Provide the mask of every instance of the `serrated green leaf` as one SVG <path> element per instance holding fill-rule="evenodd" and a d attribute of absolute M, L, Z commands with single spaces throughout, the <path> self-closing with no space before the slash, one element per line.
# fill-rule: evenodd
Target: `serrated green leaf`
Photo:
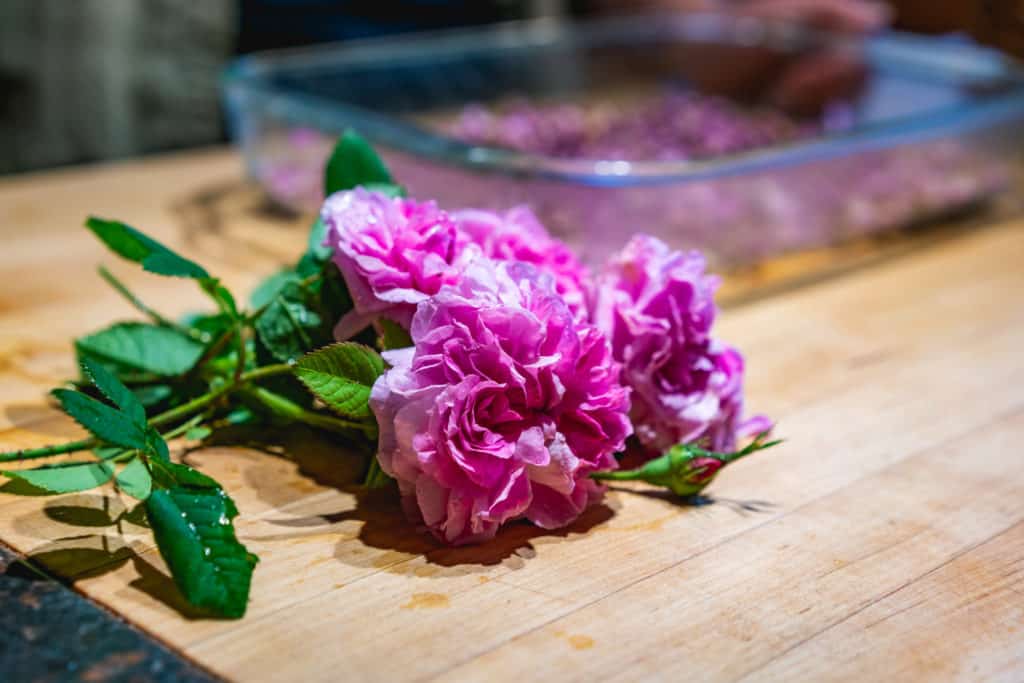
<path fill-rule="evenodd" d="M 107 220 L 96 217 L 89 217 L 85 225 L 114 252 L 127 259 L 141 264 L 145 270 L 156 274 L 197 279 L 210 278 L 209 273 L 199 265 L 181 256 L 139 231 L 119 221 Z"/>
<path fill-rule="evenodd" d="M 376 184 L 395 185 L 386 166 L 367 141 L 352 130 L 348 130 L 339 139 L 325 167 L 324 182 L 324 195 L 328 196 L 338 191 L 351 189 L 359 185 Z"/>
<path fill-rule="evenodd" d="M 216 491 L 225 499 L 228 512 L 231 517 L 237 516 L 238 512 L 234 502 L 226 493 L 217 481 L 201 472 L 183 464 L 174 463 L 169 461 L 150 461 L 155 485 L 164 488 L 180 488 L 197 489 L 207 491 Z"/>
<path fill-rule="evenodd" d="M 113 475 L 113 469 L 105 462 L 84 462 L 80 463 L 64 463 L 44 466 L 29 470 L 7 471 L 1 472 L 7 477 L 24 481 L 35 487 L 54 493 L 66 493 L 90 490 L 106 483 Z"/>
<path fill-rule="evenodd" d="M 352 342 L 341 342 L 305 355 L 299 359 L 293 371 L 296 376 L 307 388 L 330 408 L 341 415 L 355 419 L 367 418 L 372 414 L 368 405 L 368 401 L 373 384 L 384 371 L 384 362 L 378 353 L 371 348 Z"/>
<path fill-rule="evenodd" d="M 250 295 L 250 306 L 255 309 L 261 308 L 275 299 L 280 293 L 287 283 L 296 281 L 296 274 L 293 270 L 287 269 L 283 269 L 266 278 L 260 282 Z"/>
<path fill-rule="evenodd" d="M 155 490 L 146 501 L 147 516 L 159 549 L 178 587 L 190 603 L 224 617 L 240 618 L 246 611 L 253 569 L 258 560 L 237 540 L 225 499 L 218 492 L 179 488 Z"/>
<path fill-rule="evenodd" d="M 132 391 L 127 388 L 116 376 L 95 360 L 86 357 L 82 359 L 83 370 L 101 393 L 117 406 L 126 417 L 141 428 L 145 428 L 146 422 L 146 413 L 143 405 Z"/>
<path fill-rule="evenodd" d="M 152 478 L 147 467 L 141 458 L 134 458 L 116 476 L 116 483 L 121 490 L 128 495 L 139 500 L 146 500 L 150 495 L 152 488 Z"/>
<path fill-rule="evenodd" d="M 183 374 L 193 367 L 204 351 L 203 345 L 172 329 L 141 323 L 130 322 L 116 324 L 101 331 L 76 340 L 76 347 L 83 358 L 95 357 L 101 360 L 110 361 L 118 366 L 165 376 L 175 376 Z"/>
<path fill-rule="evenodd" d="M 277 360 L 286 362 L 295 359 L 323 340 L 323 321 L 319 314 L 308 306 L 305 301 L 306 295 L 296 286 L 290 284 L 271 302 L 256 321 L 254 326 L 261 342 Z"/>
<path fill-rule="evenodd" d="M 119 411 L 82 393 L 65 389 L 56 389 L 51 392 L 60 403 L 64 411 L 93 435 L 102 441 L 127 448 L 146 450 L 148 447 L 146 427 L 138 424 Z"/>

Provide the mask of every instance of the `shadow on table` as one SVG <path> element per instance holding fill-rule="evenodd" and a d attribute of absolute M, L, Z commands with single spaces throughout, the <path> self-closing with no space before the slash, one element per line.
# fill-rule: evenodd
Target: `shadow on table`
<path fill-rule="evenodd" d="M 660 489 L 640 489 L 612 486 L 608 490 L 620 492 L 627 495 L 638 496 L 661 501 L 676 506 L 686 508 L 705 508 L 709 506 L 720 505 L 728 508 L 742 515 L 764 513 L 768 513 L 779 507 L 775 502 L 760 500 L 743 500 L 702 494 L 686 497 L 680 497 L 668 490 Z"/>
<path fill-rule="evenodd" d="M 131 561 L 137 576 L 128 583 L 129 587 L 163 604 L 187 619 L 208 619 L 217 617 L 188 604 L 171 577 L 146 560 L 135 548 L 123 544 L 123 540 L 116 536 L 95 534 L 64 538 L 31 553 L 22 562 L 11 565 L 7 570 L 25 573 L 35 568 L 49 576 L 69 585 L 85 580 L 94 579 L 119 570 Z"/>
<path fill-rule="evenodd" d="M 614 516 L 614 511 L 606 504 L 593 505 L 570 526 L 556 530 L 545 530 L 524 520 L 505 525 L 493 539 L 483 544 L 458 547 L 446 546 L 435 540 L 423 529 L 410 522 L 401 508 L 397 493 L 393 488 L 358 494 L 356 508 L 349 513 L 349 517 L 363 522 L 357 538 L 362 543 L 373 548 L 423 556 L 427 563 L 448 568 L 463 567 L 468 574 L 474 568 L 507 564 L 520 565 L 535 554 L 533 542 L 540 539 L 547 541 L 570 541 L 588 533 Z M 343 561 L 352 561 L 346 552 L 346 543 L 341 543 L 336 554 Z M 430 575 L 421 571 L 420 575 Z"/>
<path fill-rule="evenodd" d="M 443 545 L 409 520 L 403 512 L 396 487 L 392 485 L 379 490 L 366 490 L 360 485 L 368 460 L 367 455 L 345 451 L 343 445 L 315 436 L 304 430 L 297 430 L 291 438 L 281 439 L 283 448 L 274 452 L 295 463 L 299 473 L 321 486 L 334 489 L 346 495 L 337 503 L 342 509 L 335 513 L 319 513 L 300 518 L 266 519 L 269 524 L 303 530 L 288 541 L 306 534 L 319 535 L 325 527 L 336 527 L 346 522 L 359 522 L 358 533 L 347 535 L 336 547 L 335 558 L 351 566 L 401 571 L 398 567 L 408 560 L 419 557 L 436 568 L 458 569 L 445 575 L 469 573 L 475 568 L 507 564 L 518 566 L 534 555 L 533 541 L 558 542 L 574 539 L 587 533 L 614 517 L 614 510 L 607 504 L 592 506 L 573 524 L 560 530 L 545 530 L 525 521 L 506 524 L 494 539 L 485 544 L 455 548 Z M 257 468 L 245 474 L 247 482 L 269 502 L 278 502 L 279 485 L 267 487 Z M 421 576 L 433 575 L 431 571 L 419 565 L 416 573 Z"/>
<path fill-rule="evenodd" d="M 25 535 L 52 537 L 54 523 L 88 532 L 58 538 L 29 553 L 25 559 L 11 564 L 4 573 L 19 575 L 42 574 L 70 585 L 118 571 L 131 562 L 137 575 L 128 586 L 164 604 L 188 619 L 208 618 L 212 616 L 188 604 L 171 578 L 142 556 L 150 547 L 133 542 L 125 533 L 126 524 L 144 528 L 148 527 L 142 503 L 126 508 L 118 497 L 90 494 L 70 494 L 58 497 L 42 508 L 15 520 L 15 527 Z M 45 519 L 51 524 L 42 524 Z"/>
<path fill-rule="evenodd" d="M 3 407 L 4 416 L 11 426 L 20 430 L 60 438 L 54 440 L 68 440 L 72 421 L 56 409 L 53 404 L 41 397 L 38 402 L 10 403 Z"/>

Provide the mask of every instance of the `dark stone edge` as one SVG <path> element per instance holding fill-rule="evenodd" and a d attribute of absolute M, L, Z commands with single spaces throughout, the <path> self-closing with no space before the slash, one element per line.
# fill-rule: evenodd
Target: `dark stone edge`
<path fill-rule="evenodd" d="M 0 541 L 0 644 L 0 678 L 21 683 L 76 681 L 146 683 L 185 681 L 203 683 L 223 680 L 193 661 L 174 651 L 151 635 L 58 580 Z"/>

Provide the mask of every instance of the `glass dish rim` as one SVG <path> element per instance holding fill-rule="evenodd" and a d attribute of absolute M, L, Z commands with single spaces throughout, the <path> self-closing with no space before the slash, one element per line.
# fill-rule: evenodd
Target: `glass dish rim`
<path fill-rule="evenodd" d="M 973 73 L 967 64 L 945 61 L 935 48 L 944 39 L 890 31 L 862 38 L 814 29 L 803 24 L 715 12 L 634 15 L 577 21 L 534 19 L 476 27 L 393 35 L 348 42 L 261 52 L 236 58 L 223 72 L 226 93 L 244 91 L 274 105 L 276 115 L 287 109 L 285 117 L 339 133 L 351 126 L 371 140 L 394 150 L 470 169 L 515 176 L 606 186 L 672 183 L 744 174 L 924 141 L 993 126 L 1024 115 L 1024 68 L 1009 56 L 969 43 L 957 43 L 961 50 L 970 49 L 988 57 L 984 65 L 975 61 Z M 1007 91 L 973 102 L 942 107 L 924 114 L 906 116 L 777 145 L 707 159 L 660 161 L 656 160 L 572 159 L 544 156 L 495 147 L 470 144 L 389 114 L 313 94 L 290 91 L 268 82 L 265 74 L 285 68 L 348 64 L 383 57 L 458 54 L 471 50 L 490 51 L 549 45 L 555 40 L 588 46 L 611 40 L 622 43 L 632 39 L 675 39 L 713 44 L 729 43 L 745 47 L 767 46 L 789 49 L 812 46 L 832 51 L 886 50 L 893 59 L 907 59 L 933 77 L 949 78 L 939 67 L 959 67 L 961 76 L 992 76 L 992 67 L 1011 84 Z M 913 47 L 914 42 L 930 46 L 929 54 Z"/>

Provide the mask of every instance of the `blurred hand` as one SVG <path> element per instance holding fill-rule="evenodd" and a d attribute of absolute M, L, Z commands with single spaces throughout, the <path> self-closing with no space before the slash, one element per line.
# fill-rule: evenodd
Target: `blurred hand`
<path fill-rule="evenodd" d="M 775 73 L 767 92 L 768 99 L 784 109 L 802 114 L 812 114 L 833 99 L 852 96 L 862 86 L 867 74 L 865 65 L 853 55 L 820 52 L 804 55 L 786 64 Z M 750 0 L 736 5 L 736 11 L 765 18 L 787 20 L 834 32 L 859 34 L 872 32 L 883 28 L 888 22 L 891 13 L 885 4 L 863 0 Z"/>
<path fill-rule="evenodd" d="M 854 95 L 866 78 L 866 68 L 855 55 L 831 53 L 821 51 L 789 56 L 763 49 L 733 48 L 720 60 L 710 60 L 697 82 L 701 88 L 737 97 L 745 96 L 768 101 L 795 114 L 808 115 L 816 113 L 829 101 Z M 660 10 L 715 11 L 774 20 L 785 20 L 836 33 L 865 34 L 881 29 L 888 23 L 891 13 L 885 3 L 866 0 L 636 0 L 628 2 L 605 0 L 600 4 L 604 10 L 636 12 Z"/>

